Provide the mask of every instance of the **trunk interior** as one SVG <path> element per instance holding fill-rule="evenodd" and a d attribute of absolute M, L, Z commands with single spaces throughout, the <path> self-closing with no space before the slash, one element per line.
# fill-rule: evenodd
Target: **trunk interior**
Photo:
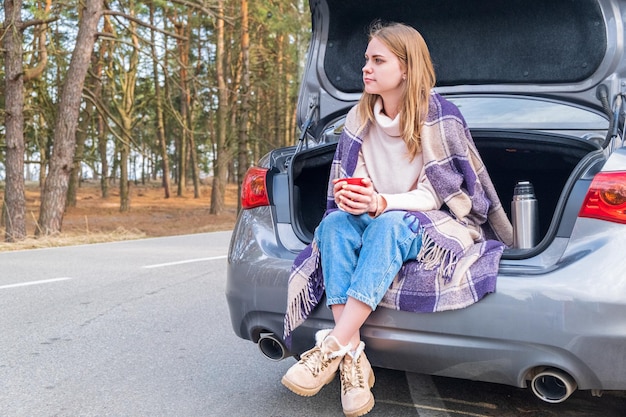
<path fill-rule="evenodd" d="M 361 73 L 363 54 L 367 45 L 366 30 L 375 20 L 404 22 L 420 31 L 429 47 L 436 70 L 438 86 L 501 84 L 562 84 L 575 83 L 588 79 L 602 63 L 607 50 L 607 32 L 602 11 L 597 1 L 580 1 L 562 0 L 540 1 L 512 0 L 445 0 L 439 1 L 413 0 L 387 0 L 383 3 L 378 0 L 327 0 L 328 11 L 321 13 L 328 16 L 327 38 L 324 43 L 323 71 L 333 88 L 344 93 L 360 93 L 363 87 Z"/>
<path fill-rule="evenodd" d="M 564 187 L 575 168 L 587 155 L 601 148 L 595 143 L 572 137 L 522 132 L 473 131 L 472 135 L 504 207 L 510 219 L 510 205 L 515 185 L 518 181 L 527 180 L 533 184 L 539 207 L 540 240 L 544 238 L 549 228 Z M 292 196 L 291 203 L 292 223 L 294 230 L 300 239 L 307 243 L 311 241 L 316 227 L 320 222 L 325 210 L 329 171 L 336 145 L 333 143 L 300 152 L 293 157 L 291 165 L 291 182 Z"/>

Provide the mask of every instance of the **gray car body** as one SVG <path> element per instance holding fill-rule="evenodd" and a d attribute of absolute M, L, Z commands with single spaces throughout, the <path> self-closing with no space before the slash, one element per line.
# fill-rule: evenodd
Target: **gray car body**
<path fill-rule="evenodd" d="M 607 149 L 598 152 L 578 167 L 578 171 L 562 194 L 550 230 L 537 247 L 524 253 L 508 250 L 501 260 L 496 291 L 477 303 L 461 310 L 421 314 L 379 308 L 372 313 L 361 331 L 373 366 L 525 387 L 544 370 L 555 370 L 555 381 L 595 393 L 602 390 L 626 390 L 626 225 L 593 219 L 578 217 L 578 210 L 594 175 L 600 171 L 626 171 L 626 150 L 620 147 L 618 136 Z M 264 335 L 273 334 L 280 344 L 287 294 L 287 283 L 292 262 L 299 251 L 308 243 L 293 227 L 289 169 L 271 175 L 272 205 L 242 211 L 233 232 L 228 260 L 227 297 L 234 331 L 240 337 L 256 342 Z M 597 113 L 601 110 L 595 95 L 597 85 L 604 82 L 612 96 L 624 87 L 624 31 L 622 15 L 626 15 L 626 1 L 597 1 L 596 5 L 605 19 L 606 52 L 589 78 L 566 84 L 484 84 L 446 85 L 437 88 L 442 95 L 506 94 L 547 97 L 571 102 Z M 308 146 L 315 146 L 325 129 L 358 100 L 359 93 L 336 91 L 323 68 L 330 19 L 324 15 L 330 9 L 326 1 L 312 1 L 313 37 L 301 91 L 299 120 L 305 125 L 309 103 L 317 103 Z M 291 353 L 297 354 L 312 346 L 315 330 L 332 327 L 332 316 L 329 309 L 320 306 L 295 333 Z M 268 155 L 258 164 L 269 168 L 293 154 L 294 148 L 285 148 Z M 563 400 L 566 395 L 543 399 L 554 403 Z M 555 131 L 571 130 L 571 126 L 553 126 Z M 582 129 L 576 132 L 582 136 L 590 133 Z"/>

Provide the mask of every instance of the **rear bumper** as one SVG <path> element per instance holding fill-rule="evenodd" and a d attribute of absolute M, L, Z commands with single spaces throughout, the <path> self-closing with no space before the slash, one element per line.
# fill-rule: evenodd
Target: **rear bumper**
<path fill-rule="evenodd" d="M 269 208 L 263 207 L 257 209 L 242 211 L 232 235 L 228 258 L 226 292 L 226 297 L 234 332 L 239 337 L 256 342 L 260 333 L 269 332 L 282 337 L 283 331 L 283 317 L 286 310 L 287 286 L 291 265 L 296 254 L 279 245 L 273 230 Z"/>
<path fill-rule="evenodd" d="M 476 304 L 462 310 L 425 314 L 418 314 L 379 308 L 369 318 L 361 332 L 372 364 L 381 367 L 524 387 L 530 371 L 542 366 L 558 368 L 573 376 L 580 389 L 626 390 L 626 297 L 626 264 L 615 255 L 626 245 L 626 234 L 621 230 L 623 238 L 615 239 L 615 230 L 600 230 L 602 222 L 585 219 L 573 232 L 592 236 L 569 246 L 560 260 L 540 273 L 524 271 L 523 266 L 502 268 L 507 273 L 499 275 L 497 291 Z M 229 257 L 226 295 L 234 331 L 239 337 L 256 342 L 261 333 L 267 332 L 282 336 L 289 272 L 296 253 L 279 246 L 269 222 L 246 217 L 238 225 L 233 234 Z M 322 305 L 294 332 L 292 352 L 301 352 L 311 347 L 316 330 L 333 326 L 332 316 L 329 309 Z M 606 265 L 607 254 L 617 261 L 612 265 Z"/>

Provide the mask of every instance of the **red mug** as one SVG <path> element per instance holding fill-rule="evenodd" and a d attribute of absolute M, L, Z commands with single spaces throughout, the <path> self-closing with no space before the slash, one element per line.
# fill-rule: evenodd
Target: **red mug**
<path fill-rule="evenodd" d="M 339 181 L 344 181 L 351 185 L 355 185 L 364 186 L 364 185 L 362 182 L 363 178 L 359 177 L 351 177 L 349 178 L 343 178 Z"/>

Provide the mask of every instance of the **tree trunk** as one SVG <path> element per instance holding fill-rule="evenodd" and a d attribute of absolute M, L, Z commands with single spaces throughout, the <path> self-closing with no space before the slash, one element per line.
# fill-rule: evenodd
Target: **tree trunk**
<path fill-rule="evenodd" d="M 237 173 L 238 189 L 238 195 L 241 195 L 241 184 L 246 171 L 248 162 L 247 153 L 249 113 L 250 112 L 249 99 L 250 82 L 249 61 L 249 36 L 248 13 L 248 0 L 241 0 L 241 43 L 242 65 L 242 78 L 240 100 L 241 100 L 240 109 L 239 135 L 238 142 Z M 241 202 L 239 198 L 238 203 L 238 212 L 241 208 Z"/>
<path fill-rule="evenodd" d="M 50 162 L 50 172 L 46 180 L 42 197 L 37 235 L 45 235 L 61 231 L 68 185 L 75 149 L 75 137 L 84 81 L 88 70 L 97 32 L 97 26 L 103 10 L 103 0 L 85 0 L 80 21 L 76 44 L 72 56 L 65 83 L 61 92 L 55 128 L 53 150 Z"/>
<path fill-rule="evenodd" d="M 216 25 L 217 38 L 216 53 L 216 74 L 218 85 L 218 93 L 219 99 L 216 123 L 217 127 L 216 150 L 213 184 L 212 188 L 210 214 L 221 214 L 225 207 L 225 192 L 227 176 L 228 156 L 226 141 L 226 120 L 228 97 L 228 93 L 226 85 L 224 67 L 224 4 L 223 0 L 218 0 L 217 5 L 218 13 Z"/>
<path fill-rule="evenodd" d="M 85 142 L 88 136 L 89 128 L 92 123 L 92 117 L 95 110 L 95 106 L 92 102 L 88 102 L 82 114 L 82 118 L 79 123 L 79 126 L 76 133 L 76 142 L 75 153 L 69 181 L 66 203 L 67 207 L 77 207 L 77 191 L 80 185 L 82 170 L 82 163 L 85 146 Z M 94 93 L 100 90 L 95 84 L 99 83 L 95 79 L 92 85 Z"/>
<path fill-rule="evenodd" d="M 39 118 L 36 123 L 38 124 L 38 130 L 41 132 L 46 132 L 45 134 L 40 136 L 37 140 L 37 146 L 39 151 L 40 159 L 40 166 L 38 183 L 41 191 L 43 188 L 47 174 L 48 163 L 50 152 L 50 138 L 51 132 L 48 132 L 45 122 L 44 118 Z"/>
<path fill-rule="evenodd" d="M 6 143 L 6 179 L 4 201 L 2 212 L 5 226 L 5 240 L 10 243 L 26 238 L 25 213 L 24 164 L 24 153 L 25 149 L 24 136 L 24 94 L 22 48 L 23 39 L 21 13 L 22 5 L 22 0 L 5 0 L 5 22 L 2 32 L 5 61 L 5 121 Z"/>
<path fill-rule="evenodd" d="M 183 196 L 186 191 L 186 181 L 188 172 L 189 136 L 188 123 L 190 99 L 189 84 L 188 77 L 190 41 L 189 37 L 190 33 L 190 22 L 180 18 L 180 21 L 175 22 L 176 33 L 180 36 L 176 41 L 178 52 L 180 92 L 180 130 L 181 132 L 179 141 L 178 158 L 178 172 L 179 178 L 177 192 L 177 196 Z M 188 18 L 192 14 L 189 11 Z"/>
<path fill-rule="evenodd" d="M 163 103 L 158 66 L 156 47 L 155 31 L 152 28 L 150 32 L 151 40 L 151 45 L 153 68 L 153 75 L 155 91 L 155 117 L 156 131 L 157 139 L 162 160 L 162 173 L 163 177 L 162 181 L 165 199 L 170 198 L 170 177 L 169 160 L 167 150 L 167 144 L 165 134 Z M 150 6 L 150 23 L 154 28 L 154 16 L 155 6 L 151 1 Z"/>
<path fill-rule="evenodd" d="M 195 90 L 191 88 L 188 88 L 189 92 L 188 94 L 189 100 L 187 124 L 187 128 L 189 136 L 190 160 L 194 192 L 194 198 L 200 198 L 200 181 L 199 162 L 197 154 L 197 150 L 194 127 L 195 125 L 195 113 L 194 111 L 196 103 L 196 99 Z M 201 62 L 199 60 L 195 70 L 195 74 L 200 73 Z M 188 37 L 191 38 L 191 25 L 188 33 Z"/>
<path fill-rule="evenodd" d="M 195 138 L 193 131 L 189 131 L 189 139 L 190 159 L 192 179 L 194 188 L 194 198 L 200 198 L 200 181 L 199 164 L 196 147 Z"/>
<path fill-rule="evenodd" d="M 131 38 L 133 47 L 129 59 L 128 68 L 122 76 L 121 80 L 122 88 L 122 102 L 118 109 L 120 116 L 122 142 L 120 150 L 120 212 L 127 212 L 131 209 L 129 172 L 128 171 L 132 137 L 132 131 L 135 108 L 135 89 L 137 78 L 139 59 L 139 41 L 136 31 L 136 23 L 132 20 L 130 23 Z M 132 14 L 134 11 L 134 4 L 131 3 L 130 8 Z"/>
<path fill-rule="evenodd" d="M 98 153 L 100 157 L 101 165 L 100 180 L 101 194 L 102 198 L 108 198 L 109 194 L 109 168 L 107 152 L 107 146 L 106 129 L 104 117 L 100 114 L 97 114 L 96 118 L 98 141 Z"/>
<path fill-rule="evenodd" d="M 285 95 L 285 86 L 280 86 L 277 88 L 274 107 L 274 114 L 275 118 L 274 120 L 276 136 L 276 142 L 280 147 L 289 145 L 285 141 L 284 131 L 285 127 L 283 124 L 285 109 L 283 105 L 285 101 L 284 97 Z M 276 39 L 277 47 L 277 60 L 276 69 L 279 81 L 284 79 L 284 35 L 280 34 Z"/>
<path fill-rule="evenodd" d="M 107 126 L 105 117 L 102 111 L 98 111 L 95 118 L 97 141 L 97 150 L 101 164 L 100 171 L 100 180 L 101 196 L 105 199 L 109 197 L 109 183 L 111 174 L 109 171 L 109 165 L 107 149 L 108 142 L 107 139 Z M 105 40 L 101 40 L 100 44 L 98 64 L 94 74 L 100 81 L 98 84 L 99 89 L 94 94 L 95 98 L 99 98 L 101 102 L 101 107 L 108 108 L 108 98 L 102 79 L 111 68 L 113 61 L 111 58 L 113 49 L 112 42 Z M 103 32 L 112 35 L 115 33 L 109 16 L 105 16 L 103 24 Z M 108 90 L 111 88 L 109 83 Z"/>
<path fill-rule="evenodd" d="M 129 162 L 130 144 L 127 142 L 120 144 L 120 182 L 119 186 L 120 194 L 120 212 L 126 212 L 130 211 L 130 194 L 129 183 L 128 168 Z"/>

